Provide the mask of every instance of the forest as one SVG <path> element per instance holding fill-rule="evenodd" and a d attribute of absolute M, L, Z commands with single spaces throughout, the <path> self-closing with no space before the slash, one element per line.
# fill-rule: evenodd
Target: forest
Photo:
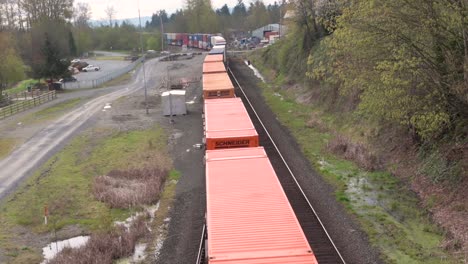
<path fill-rule="evenodd" d="M 141 30 L 143 37 L 143 49 L 161 50 L 161 20 L 164 32 L 195 32 L 224 33 L 233 28 L 237 30 L 247 31 L 271 22 L 278 22 L 280 14 L 280 5 L 276 2 L 272 5 L 266 5 L 261 1 L 256 1 L 247 5 L 241 0 L 233 7 L 224 6 L 214 11 L 210 0 L 186 0 L 183 6 L 173 14 L 169 14 L 164 10 L 155 10 L 151 22 L 146 23 L 143 29 L 126 21 L 120 23 L 116 22 L 117 14 L 114 7 L 108 6 L 105 11 L 107 20 L 96 25 L 91 23 L 92 12 L 89 4 L 79 2 L 75 3 L 71 0 L 26 0 L 22 1 L 10 0 L 0 1 L 0 57 L 4 59 L 0 67 L 0 88 L 6 88 L 27 77 L 38 78 L 57 78 L 65 73 L 67 64 L 64 60 L 83 55 L 92 50 L 123 50 L 136 52 L 141 49 L 138 34 Z"/>
<path fill-rule="evenodd" d="M 296 14 L 289 22 L 292 29 L 285 41 L 270 47 L 263 54 L 264 61 L 282 76 L 289 80 L 307 82 L 306 86 L 315 93 L 314 103 L 319 103 L 335 111 L 350 112 L 365 119 L 377 122 L 382 129 L 389 126 L 404 128 L 418 146 L 431 148 L 435 145 L 441 147 L 436 159 L 442 159 L 443 169 L 434 172 L 433 181 L 442 181 L 450 178 L 457 183 L 461 179 L 466 161 L 461 153 L 466 150 L 466 143 L 468 123 L 468 26 L 466 1 L 421 0 L 409 1 L 405 0 L 387 1 L 382 0 L 366 1 L 338 0 L 334 1 L 295 1 L 291 8 Z"/>

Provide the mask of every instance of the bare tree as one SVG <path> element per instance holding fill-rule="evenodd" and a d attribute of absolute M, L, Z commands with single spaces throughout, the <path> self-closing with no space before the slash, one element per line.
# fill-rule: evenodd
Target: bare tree
<path fill-rule="evenodd" d="M 107 6 L 107 9 L 106 7 L 105 12 L 107 16 L 107 18 L 109 22 L 109 26 L 112 27 L 112 22 L 115 16 L 116 12 L 113 6 Z"/>
<path fill-rule="evenodd" d="M 76 7 L 74 9 L 74 22 L 77 27 L 83 27 L 88 26 L 89 21 L 91 17 L 91 9 L 89 4 L 87 3 L 78 3 Z"/>

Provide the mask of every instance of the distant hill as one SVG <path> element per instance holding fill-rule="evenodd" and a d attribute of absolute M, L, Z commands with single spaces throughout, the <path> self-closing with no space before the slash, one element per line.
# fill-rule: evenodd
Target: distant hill
<path fill-rule="evenodd" d="M 139 19 L 137 16 L 136 18 L 116 19 L 113 20 L 113 24 L 117 23 L 120 25 L 124 21 L 128 22 L 138 27 L 139 25 Z M 108 20 L 102 19 L 100 20 L 91 20 L 90 22 L 91 26 L 96 27 L 100 26 L 101 25 L 108 25 Z M 149 21 L 150 23 L 151 19 L 151 16 L 144 16 L 146 17 L 141 17 L 141 23 L 142 27 L 145 27 L 146 22 Z"/>

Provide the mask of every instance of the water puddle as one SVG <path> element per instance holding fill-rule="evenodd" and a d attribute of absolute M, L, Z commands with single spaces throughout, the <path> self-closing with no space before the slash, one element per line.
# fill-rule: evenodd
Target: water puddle
<path fill-rule="evenodd" d="M 248 61 L 244 61 L 245 64 L 253 71 L 255 76 L 262 80 L 264 82 L 266 82 L 264 78 L 261 74 L 250 62 L 250 65 Z"/>
<path fill-rule="evenodd" d="M 379 197 L 381 197 L 385 194 L 384 191 L 379 191 L 378 186 L 369 180 L 365 172 L 352 174 L 342 171 L 331 164 L 322 159 L 318 162 L 320 166 L 320 170 L 324 171 L 328 171 L 337 176 L 341 178 L 341 180 L 345 182 L 346 186 L 345 194 L 356 209 L 360 209 L 375 206 L 380 206 Z"/>
<path fill-rule="evenodd" d="M 388 173 L 380 172 L 367 172 L 351 167 L 349 163 L 333 160 L 327 161 L 321 158 L 318 162 L 320 171 L 329 175 L 333 175 L 339 183 L 345 186 L 343 190 L 336 193 L 337 199 L 342 202 L 358 216 L 365 231 L 371 235 L 371 239 L 375 239 L 377 246 L 381 248 L 389 259 L 406 263 L 440 263 L 429 261 L 436 255 L 446 257 L 439 246 L 442 238 L 436 227 L 426 221 L 424 212 L 417 207 L 415 198 L 400 188 L 395 178 Z"/>
<path fill-rule="evenodd" d="M 133 255 L 132 257 L 132 261 L 135 262 L 139 261 L 143 261 L 146 257 L 145 251 L 147 247 L 147 244 L 145 243 L 140 243 L 135 246 L 135 250 Z"/>
<path fill-rule="evenodd" d="M 77 237 L 72 238 L 65 240 L 59 241 L 48 244 L 47 246 L 43 248 L 43 252 L 44 260 L 41 264 L 45 264 L 50 260 L 52 259 L 66 247 L 71 248 L 78 248 L 85 245 L 89 239 L 89 236 L 79 236 Z"/>
<path fill-rule="evenodd" d="M 283 102 L 284 98 L 281 94 L 275 92 L 273 95 L 280 98 L 281 102 L 282 100 Z"/>
<path fill-rule="evenodd" d="M 131 224 L 141 216 L 147 214 L 151 215 L 150 216 L 150 223 L 154 220 L 155 214 L 158 211 L 160 203 L 159 202 L 155 205 L 145 207 L 143 211 L 135 213 L 123 221 L 116 221 L 115 220 L 114 225 L 120 225 L 125 227 L 128 229 L 130 228 Z"/>

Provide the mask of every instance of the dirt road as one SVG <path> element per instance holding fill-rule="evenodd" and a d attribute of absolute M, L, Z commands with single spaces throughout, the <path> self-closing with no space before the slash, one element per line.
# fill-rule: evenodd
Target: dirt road
<path fill-rule="evenodd" d="M 7 157 L 0 161 L 0 200 L 11 192 L 20 181 L 29 175 L 43 162 L 56 152 L 61 145 L 67 141 L 67 139 L 89 120 L 92 116 L 101 111 L 105 105 L 120 97 L 130 94 L 143 89 L 143 73 L 140 68 L 135 74 L 135 77 L 129 85 L 113 87 L 104 91 L 96 91 L 95 94 L 105 93 L 86 103 L 77 109 L 73 110 L 54 121 L 41 130 L 36 133 Z M 148 73 L 161 71 L 162 65 L 156 60 L 151 60 L 146 63 L 146 70 L 147 86 L 154 85 L 156 76 Z M 79 96 L 79 93 L 71 96 Z M 87 94 L 94 93 L 88 91 Z"/>

